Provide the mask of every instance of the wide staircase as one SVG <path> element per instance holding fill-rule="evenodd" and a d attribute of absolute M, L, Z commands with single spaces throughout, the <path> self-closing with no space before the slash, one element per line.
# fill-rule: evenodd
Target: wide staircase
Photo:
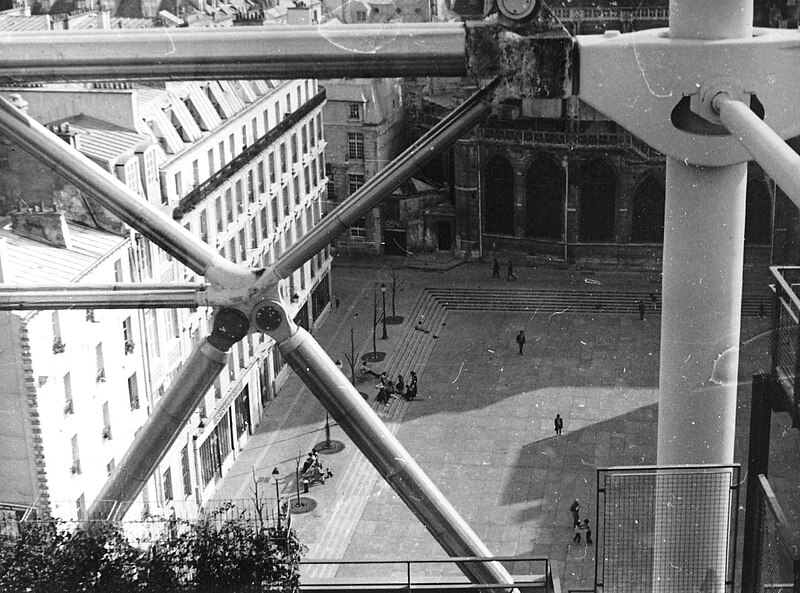
<path fill-rule="evenodd" d="M 660 292 L 609 290 L 591 290 L 515 288 L 476 289 L 455 287 L 453 288 L 432 288 L 425 290 L 447 310 L 466 311 L 539 311 L 543 313 L 595 313 L 599 312 L 622 315 L 639 315 L 639 301 L 645 304 L 647 313 L 660 313 L 662 301 Z M 744 294 L 742 302 L 742 316 L 766 316 L 771 312 L 772 298 L 768 292 L 764 290 L 764 294 Z"/>

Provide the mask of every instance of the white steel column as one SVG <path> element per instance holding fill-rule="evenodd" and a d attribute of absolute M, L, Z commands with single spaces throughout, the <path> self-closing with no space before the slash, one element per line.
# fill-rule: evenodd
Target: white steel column
<path fill-rule="evenodd" d="M 739 341 L 747 164 L 701 168 L 668 156 L 666 174 L 666 211 L 663 258 L 664 264 L 662 291 L 663 304 L 657 463 L 661 465 L 696 463 L 731 463 L 733 459 L 734 424 Z M 752 35 L 752 0 L 670 0 L 670 37 L 674 39 L 714 39 L 745 38 Z"/>
<path fill-rule="evenodd" d="M 668 156 L 666 174 L 665 232 L 663 257 L 662 312 L 657 464 L 662 465 L 701 464 L 729 464 L 733 461 L 741 300 L 747 163 L 717 167 L 702 167 Z M 667 475 L 657 477 L 656 486 L 652 592 L 684 591 L 702 581 L 702 590 L 719 593 L 725 590 L 729 514 L 713 515 L 685 502 L 694 485 L 672 483 Z M 670 39 L 703 39 L 707 40 L 742 38 L 752 35 L 752 0 L 670 0 Z M 701 507 L 724 509 L 728 501 L 728 487 L 703 493 Z"/>
<path fill-rule="evenodd" d="M 722 167 L 697 167 L 669 157 L 667 161 L 661 337 L 660 384 L 657 461 L 658 465 L 703 464 L 729 464 L 733 462 L 743 257 L 746 176 L 747 164 Z"/>

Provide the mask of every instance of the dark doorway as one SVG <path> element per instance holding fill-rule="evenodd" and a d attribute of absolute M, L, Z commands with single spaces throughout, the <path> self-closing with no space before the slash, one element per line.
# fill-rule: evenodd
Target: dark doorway
<path fill-rule="evenodd" d="M 484 190 L 485 220 L 484 228 L 486 233 L 494 233 L 508 235 L 514 235 L 514 171 L 510 163 L 503 156 L 496 156 L 488 161 L 486 168 Z"/>
<path fill-rule="evenodd" d="M 662 243 L 664 232 L 665 192 L 664 185 L 649 174 L 639 185 L 635 192 L 633 202 L 632 230 L 631 241 L 635 243 Z"/>
<path fill-rule="evenodd" d="M 405 229 L 386 229 L 385 234 L 384 255 L 396 255 L 405 256 L 409 253 L 406 248 L 406 233 Z"/>
<path fill-rule="evenodd" d="M 242 391 L 235 400 L 235 411 L 236 433 L 236 438 L 240 439 L 245 432 L 249 433 L 252 425 L 251 421 L 249 395 L 249 385 L 245 385 Z"/>
<path fill-rule="evenodd" d="M 610 166 L 599 158 L 587 164 L 583 172 L 580 187 L 580 240 L 588 242 L 612 242 L 614 238 L 615 204 L 616 182 L 614 173 Z"/>
<path fill-rule="evenodd" d="M 563 217 L 565 194 L 564 174 L 560 166 L 550 159 L 540 158 L 533 162 L 526 176 L 526 236 L 559 240 L 563 238 Z"/>
<path fill-rule="evenodd" d="M 451 223 L 447 221 L 439 221 L 436 223 L 437 235 L 437 249 L 444 251 L 448 251 L 452 249 Z"/>
<path fill-rule="evenodd" d="M 751 179 L 747 183 L 746 198 L 745 241 L 745 245 L 769 245 L 771 237 L 771 226 L 772 210 L 770 194 L 763 180 Z"/>

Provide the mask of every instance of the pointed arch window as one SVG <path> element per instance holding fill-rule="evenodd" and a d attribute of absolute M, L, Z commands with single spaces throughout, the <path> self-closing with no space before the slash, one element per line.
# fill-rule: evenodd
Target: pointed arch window
<path fill-rule="evenodd" d="M 507 159 L 499 155 L 490 159 L 486 167 L 484 178 L 484 224 L 485 232 L 508 235 L 514 235 L 514 171 Z"/>

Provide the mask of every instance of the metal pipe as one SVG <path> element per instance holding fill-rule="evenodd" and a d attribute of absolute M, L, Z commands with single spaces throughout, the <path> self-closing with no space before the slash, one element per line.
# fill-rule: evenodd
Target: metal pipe
<path fill-rule="evenodd" d="M 211 387 L 228 360 L 228 352 L 220 350 L 206 340 L 192 352 L 168 391 L 160 400 L 145 423 L 138 431 L 132 443 L 112 474 L 96 497 L 87 514 L 90 519 L 121 519 L 175 441 L 203 397 Z M 113 508 L 114 516 L 109 515 Z"/>
<path fill-rule="evenodd" d="M 285 253 L 274 265 L 274 272 L 281 278 L 285 278 L 379 203 L 421 166 L 444 150 L 483 119 L 492 110 L 488 100 L 500 80 L 495 80 L 483 89 L 476 93 L 425 134 L 421 138 L 368 181 L 358 190 L 333 210 Z"/>
<path fill-rule="evenodd" d="M 277 345 L 290 366 L 364 455 L 448 554 L 453 557 L 474 556 L 490 558 L 491 552 L 459 514 L 342 373 L 312 336 L 300 327 L 295 334 Z M 473 583 L 513 585 L 513 579 L 499 562 L 488 561 L 473 563 L 458 563 L 459 567 Z"/>
<path fill-rule="evenodd" d="M 46 286 L 0 286 L 0 311 L 11 310 L 72 309 L 78 308 L 97 309 L 166 308 L 207 306 L 212 304 L 207 299 L 204 285 L 196 285 L 177 287 L 161 285 L 91 285 L 70 284 Z"/>
<path fill-rule="evenodd" d="M 744 250 L 744 230 L 747 163 L 717 167 L 702 167 L 669 155 L 666 160 L 665 218 L 663 254 L 661 338 L 657 440 L 657 464 L 662 465 L 732 464 L 733 460 L 736 424 L 737 377 Z M 673 503 L 674 489 L 664 480 L 657 478 L 655 487 L 654 540 L 652 580 L 648 588 L 655 592 L 687 590 L 705 578 L 704 587 L 717 593 L 724 591 L 729 513 L 705 513 L 702 519 L 696 521 L 683 505 Z M 670 39 L 744 39 L 752 36 L 752 0 L 670 0 Z M 720 498 L 729 496 L 729 485 L 719 485 L 719 491 L 708 491 L 704 500 L 711 508 Z M 673 526 L 694 520 L 692 531 L 676 532 Z M 697 61 L 703 60 L 702 44 L 698 42 Z M 696 537 L 697 533 L 706 534 L 702 541 Z"/>
<path fill-rule="evenodd" d="M 216 251 L 134 192 L 123 183 L 0 96 L 0 131 L 46 165 L 65 177 L 68 181 L 99 202 L 118 218 L 138 231 L 196 273 L 204 276 L 211 283 L 230 288 L 251 284 L 254 278 L 251 272 L 223 258 Z"/>
<path fill-rule="evenodd" d="M 279 27 L 248 27 L 199 29 L 161 28 L 142 30 L 82 31 L 50 31 L 46 33 L 4 34 L 0 62 L 0 78 L 12 82 L 115 79 L 120 80 L 198 80 L 222 78 L 295 79 L 300 77 L 333 78 L 352 77 L 356 72 L 359 77 L 462 76 L 466 74 L 466 29 L 464 23 L 397 23 L 352 25 L 283 25 Z"/>
<path fill-rule="evenodd" d="M 744 103 L 725 93 L 719 93 L 712 99 L 712 106 L 717 112 L 722 123 L 742 144 L 758 163 L 783 190 L 796 206 L 800 207 L 800 156 Z"/>

